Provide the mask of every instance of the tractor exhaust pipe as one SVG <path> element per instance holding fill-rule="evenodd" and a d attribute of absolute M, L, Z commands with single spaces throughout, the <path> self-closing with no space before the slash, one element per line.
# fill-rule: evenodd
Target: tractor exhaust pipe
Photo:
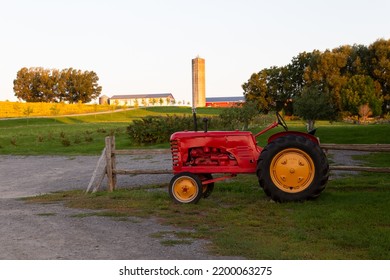
<path fill-rule="evenodd" d="M 209 119 L 207 118 L 203 118 L 204 126 L 204 132 L 206 133 L 208 130 L 208 123 Z"/>
<path fill-rule="evenodd" d="M 196 132 L 198 131 L 197 122 L 196 111 L 196 107 L 192 107 L 192 111 L 194 124 L 194 131 Z"/>

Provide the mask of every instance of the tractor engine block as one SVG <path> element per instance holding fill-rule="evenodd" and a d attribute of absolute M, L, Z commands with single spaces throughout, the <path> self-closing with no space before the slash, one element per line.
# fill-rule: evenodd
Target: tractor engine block
<path fill-rule="evenodd" d="M 238 165 L 237 161 L 234 156 L 229 153 L 223 148 L 209 147 L 198 147 L 189 149 L 189 157 L 187 163 L 184 165 L 191 166 L 234 166 Z"/>

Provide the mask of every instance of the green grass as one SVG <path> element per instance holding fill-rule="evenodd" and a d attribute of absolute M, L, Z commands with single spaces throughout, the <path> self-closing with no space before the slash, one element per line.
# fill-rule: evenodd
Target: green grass
<path fill-rule="evenodd" d="M 78 154 L 89 155 L 98 155 L 104 147 L 104 138 L 109 135 L 115 135 L 117 148 L 122 149 L 139 148 L 132 143 L 126 132 L 126 128 L 133 120 L 149 115 L 182 114 L 192 113 L 189 107 L 153 107 L 145 109 L 140 109 L 102 114 L 67 117 L 0 120 L 0 154 L 31 155 L 74 155 Z M 318 122 L 317 134 L 320 138 L 322 143 L 389 143 L 390 125 L 356 125 L 340 124 L 330 125 L 326 122 Z M 251 129 L 255 134 L 275 119 L 270 116 L 259 118 L 258 123 L 261 127 Z M 259 137 L 258 142 L 261 146 L 266 145 L 268 137 L 277 132 L 282 131 L 282 128 L 276 128 Z M 220 112 L 221 108 L 199 108 L 198 116 L 215 114 Z M 287 122 L 291 130 L 305 131 L 305 127 L 302 122 Z M 142 148 L 169 148 L 168 142 L 160 145 L 145 146 Z"/>
<path fill-rule="evenodd" d="M 44 124 L 31 124 L 27 126 L 9 126 L 0 128 L 0 154 L 31 155 L 54 154 L 97 154 L 101 152 L 104 147 L 104 138 L 109 135 L 114 134 L 117 136 L 118 147 L 125 142 L 127 137 L 126 133 L 126 125 L 119 123 L 81 123 L 65 124 L 57 122 L 53 122 L 49 123 L 49 120 L 43 120 Z"/>
<path fill-rule="evenodd" d="M 118 149 L 125 149 L 138 148 L 131 141 L 126 132 L 126 128 L 134 119 L 138 119 L 150 115 L 164 115 L 167 113 L 184 114 L 188 112 L 189 107 L 154 107 L 156 108 L 140 109 L 123 111 L 104 114 L 96 114 L 80 116 L 48 118 L 40 118 L 0 120 L 0 154 L 29 155 L 74 155 L 78 154 L 89 155 L 95 155 L 100 153 L 104 147 L 104 138 L 109 135 L 116 135 L 116 144 Z M 203 108 L 202 113 L 212 115 L 219 111 L 214 108 Z M 168 143 L 145 147 L 148 148 L 169 148 Z"/>
<path fill-rule="evenodd" d="M 0 154 L 31 155 L 41 155 L 45 154 L 54 155 L 64 154 L 68 155 L 83 154 L 88 155 L 101 153 L 104 146 L 104 137 L 115 134 L 117 147 L 120 149 L 131 148 L 132 144 L 126 132 L 126 128 L 133 119 L 152 114 L 154 114 L 142 109 L 115 113 L 70 117 L 44 118 L 30 118 L 28 125 L 25 119 L 20 119 L 4 120 L 0 121 Z"/>
<path fill-rule="evenodd" d="M 390 143 L 390 124 L 361 125 L 356 125 L 341 123 L 336 123 L 332 125 L 322 125 L 318 127 L 315 136 L 319 138 L 321 143 L 348 144 L 385 144 Z M 279 127 L 271 130 L 257 139 L 260 146 L 266 145 L 268 137 L 277 132 L 283 131 L 283 129 Z M 291 123 L 287 122 L 290 131 L 291 130 L 306 132 L 305 126 L 296 122 Z M 265 127 L 263 127 L 254 129 L 253 132 L 256 133 Z"/>
<path fill-rule="evenodd" d="M 319 127 L 317 131 L 316 136 L 320 137 L 322 143 L 350 144 L 369 144 L 374 143 L 383 144 L 390 143 L 390 124 L 374 124 L 372 125 L 336 125 Z"/>

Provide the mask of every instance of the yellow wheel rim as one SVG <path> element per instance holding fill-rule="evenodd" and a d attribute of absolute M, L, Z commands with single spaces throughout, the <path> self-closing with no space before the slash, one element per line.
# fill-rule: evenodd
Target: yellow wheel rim
<path fill-rule="evenodd" d="M 309 187 L 312 182 L 314 178 L 315 172 L 315 167 L 313 161 L 309 155 L 302 150 L 293 148 L 289 148 L 282 151 L 277 154 L 272 160 L 270 167 L 270 173 L 271 179 L 276 186 L 281 190 L 285 192 L 292 193 L 297 193 L 302 191 Z"/>
<path fill-rule="evenodd" d="M 197 183 L 193 178 L 186 176 L 182 176 L 177 179 L 173 184 L 173 188 L 172 190 L 173 194 L 177 200 L 184 203 L 189 202 L 196 198 L 197 195 L 199 190 Z"/>

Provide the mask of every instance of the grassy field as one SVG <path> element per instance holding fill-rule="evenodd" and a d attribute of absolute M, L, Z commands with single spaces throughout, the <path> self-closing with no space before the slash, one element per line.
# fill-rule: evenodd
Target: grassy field
<path fill-rule="evenodd" d="M 0 154 L 35 155 L 41 154 L 52 155 L 63 155 L 82 154 L 95 155 L 100 153 L 104 146 L 104 138 L 109 135 L 115 135 L 118 149 L 138 148 L 131 141 L 126 132 L 126 128 L 133 120 L 149 115 L 182 114 L 191 114 L 191 109 L 187 107 L 155 107 L 151 108 L 82 116 L 46 118 L 28 118 L 0 120 Z M 338 124 L 330 125 L 326 122 L 319 122 L 317 133 L 323 143 L 389 143 L 390 125 L 342 125 Z M 215 108 L 200 108 L 198 112 L 199 117 L 219 114 L 221 109 Z M 257 120 L 260 127 L 253 128 L 253 132 L 257 132 L 275 119 L 271 115 Z M 283 129 L 277 127 L 259 138 L 258 143 L 262 146 L 266 145 L 267 138 L 274 133 Z M 301 122 L 288 122 L 291 130 L 305 131 L 305 125 Z M 155 146 L 149 146 L 150 148 L 163 147 L 168 148 L 168 143 Z"/>
<path fill-rule="evenodd" d="M 31 155 L 48 154 L 46 155 L 73 154 L 99 154 L 104 146 L 104 137 L 115 134 L 118 148 L 135 148 L 132 144 L 126 132 L 126 128 L 133 120 L 152 115 L 160 115 L 163 113 L 144 109 L 131 110 L 118 112 L 111 112 L 104 114 L 99 114 L 79 116 L 47 118 L 22 118 L 16 119 L 0 120 L 0 154 Z M 183 109 L 178 108 L 179 113 Z M 165 147 L 169 147 L 166 143 Z"/>
<path fill-rule="evenodd" d="M 117 107 L 108 105 L 88 104 L 79 103 L 75 104 L 55 103 L 33 102 L 28 103 L 24 102 L 18 102 L 0 101 L 0 118 L 30 117 L 35 116 L 55 116 L 64 115 L 79 114 L 101 112 L 114 110 Z"/>

